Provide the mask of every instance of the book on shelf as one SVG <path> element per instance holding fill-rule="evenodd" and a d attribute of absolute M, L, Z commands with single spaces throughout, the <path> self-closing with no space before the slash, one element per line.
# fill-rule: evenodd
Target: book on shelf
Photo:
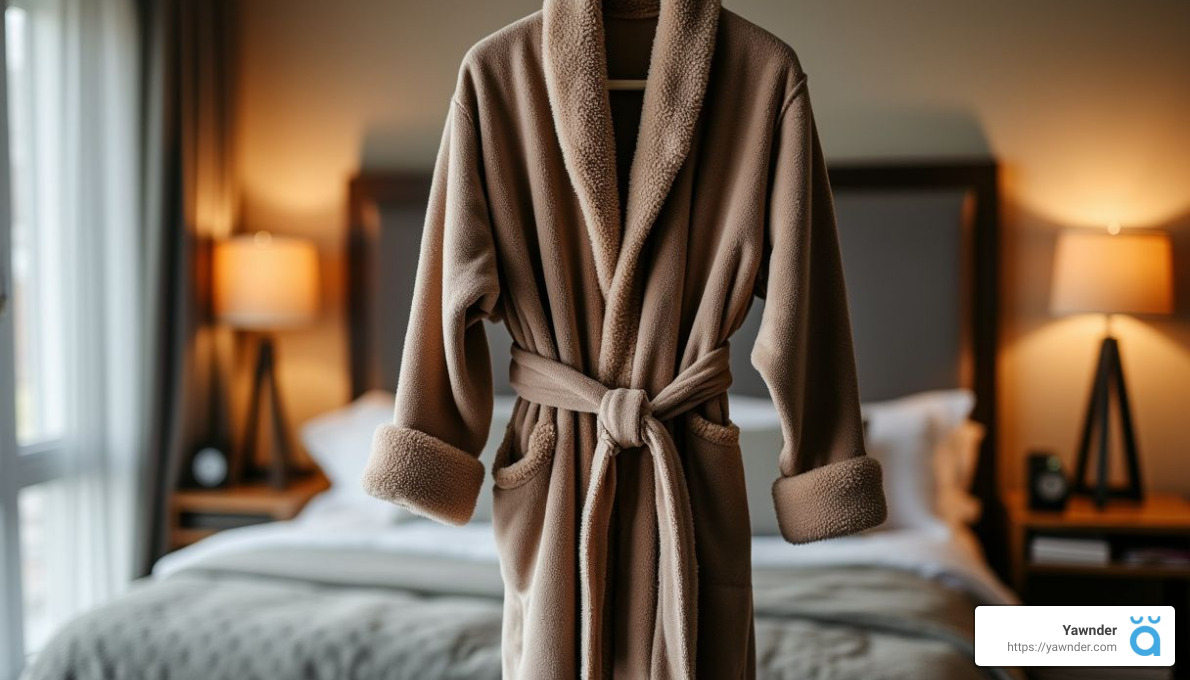
<path fill-rule="evenodd" d="M 1048 536 L 1034 536 L 1030 543 L 1030 561 L 1035 564 L 1106 566 L 1110 561 L 1110 545 L 1107 540 L 1096 538 L 1079 538 Z"/>
<path fill-rule="evenodd" d="M 1139 547 L 1125 550 L 1121 557 L 1121 562 L 1129 565 L 1140 566 L 1165 567 L 1178 567 L 1185 568 L 1190 567 L 1190 549 L 1185 549 L 1173 547 Z"/>

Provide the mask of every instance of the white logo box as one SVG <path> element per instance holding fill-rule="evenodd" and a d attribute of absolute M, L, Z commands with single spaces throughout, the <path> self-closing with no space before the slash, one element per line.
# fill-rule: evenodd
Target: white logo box
<path fill-rule="evenodd" d="M 1169 606 L 980 606 L 976 608 L 975 662 L 980 666 L 1098 666 L 1111 667 L 1172 666 L 1175 661 L 1175 607 Z"/>

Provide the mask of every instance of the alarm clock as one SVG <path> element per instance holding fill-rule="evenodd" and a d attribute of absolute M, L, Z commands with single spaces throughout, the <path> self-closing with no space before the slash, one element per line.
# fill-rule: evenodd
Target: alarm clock
<path fill-rule="evenodd" d="M 1029 492 L 1029 506 L 1031 510 L 1052 511 L 1060 511 L 1065 508 L 1070 492 L 1070 486 L 1059 457 L 1050 453 L 1038 452 L 1029 455 L 1027 461 Z"/>
<path fill-rule="evenodd" d="M 214 446 L 206 446 L 197 451 L 191 460 L 191 477 L 197 485 L 206 488 L 217 488 L 227 484 L 230 470 L 229 458 L 223 450 Z"/>

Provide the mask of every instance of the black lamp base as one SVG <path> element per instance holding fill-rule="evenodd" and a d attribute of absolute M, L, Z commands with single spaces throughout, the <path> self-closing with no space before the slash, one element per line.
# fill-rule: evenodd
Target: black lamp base
<path fill-rule="evenodd" d="M 1097 368 L 1080 441 L 1073 489 L 1075 493 L 1091 496 L 1101 509 L 1112 499 L 1142 500 L 1144 496 L 1140 472 L 1139 457 L 1117 339 L 1109 335 L 1102 340 Z M 1116 487 L 1109 486 L 1109 464 L 1111 408 L 1113 391 L 1118 404 L 1128 480 L 1124 486 Z M 1093 487 L 1086 479 L 1088 464 L 1090 460 L 1093 435 L 1096 440 L 1096 480 Z"/>
<path fill-rule="evenodd" d="M 285 489 L 291 480 L 294 467 L 286 420 L 275 374 L 275 351 L 273 337 L 264 333 L 260 341 L 252 384 L 251 394 L 242 442 L 236 454 L 230 477 L 231 484 L 235 485 L 264 478 L 272 488 Z M 269 410 L 271 437 L 270 461 L 265 469 L 256 465 L 256 446 L 259 438 L 260 416 L 262 407 Z"/>

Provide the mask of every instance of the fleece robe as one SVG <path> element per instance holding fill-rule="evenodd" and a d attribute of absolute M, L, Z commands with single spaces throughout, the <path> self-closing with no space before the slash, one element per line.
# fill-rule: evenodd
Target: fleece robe
<path fill-rule="evenodd" d="M 773 495 L 782 534 L 790 543 L 812 541 L 872 528 L 886 516 L 879 465 L 864 454 L 852 344 L 832 201 L 803 71 L 793 51 L 774 36 L 708 0 L 547 0 L 544 9 L 495 33 L 472 48 L 463 62 L 436 165 L 392 426 L 379 429 L 363 483 L 369 493 L 445 523 L 467 523 L 486 475 L 479 457 L 488 436 L 493 401 L 492 369 L 483 322 L 504 322 L 515 342 L 509 379 L 520 397 L 493 465 L 494 519 L 504 581 L 503 668 L 506 678 L 749 678 L 755 676 L 749 523 L 738 434 L 728 415 L 728 344 L 757 297 L 765 300 L 761 329 L 751 355 L 780 413 L 785 445 L 775 456 Z M 607 79 L 646 79 L 645 91 L 608 90 Z"/>

